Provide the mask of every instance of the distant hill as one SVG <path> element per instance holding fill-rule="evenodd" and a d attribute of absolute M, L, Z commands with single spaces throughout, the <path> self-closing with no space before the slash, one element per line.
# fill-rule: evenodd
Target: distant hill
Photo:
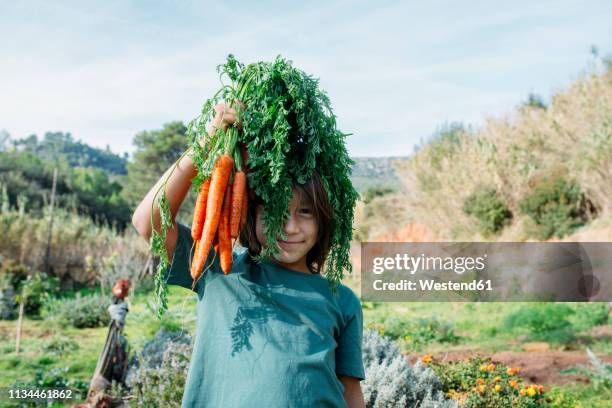
<path fill-rule="evenodd" d="M 396 160 L 401 161 L 406 161 L 409 156 L 391 156 L 387 157 L 361 157 L 351 158 L 356 162 L 352 169 L 351 179 L 357 191 L 361 193 L 371 187 L 389 187 L 398 190 L 403 187 L 393 167 L 392 162 Z"/>

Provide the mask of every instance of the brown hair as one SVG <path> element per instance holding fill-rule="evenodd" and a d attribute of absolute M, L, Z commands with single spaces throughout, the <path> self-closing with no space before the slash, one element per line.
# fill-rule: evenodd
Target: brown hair
<path fill-rule="evenodd" d="M 318 235 L 315 244 L 309 251 L 306 256 L 306 264 L 311 273 L 320 273 L 326 259 L 330 251 L 331 235 L 331 227 L 333 216 L 333 207 L 330 202 L 321 178 L 318 172 L 314 171 L 312 177 L 303 185 L 293 181 L 293 186 L 297 191 L 300 198 L 305 197 L 307 202 L 312 206 L 315 218 L 318 225 Z M 262 247 L 256 236 L 256 210 L 259 205 L 266 205 L 259 196 L 255 196 L 255 200 L 249 200 L 248 205 L 246 224 L 240 233 L 239 239 L 240 245 L 246 248 L 251 257 L 260 254 Z"/>

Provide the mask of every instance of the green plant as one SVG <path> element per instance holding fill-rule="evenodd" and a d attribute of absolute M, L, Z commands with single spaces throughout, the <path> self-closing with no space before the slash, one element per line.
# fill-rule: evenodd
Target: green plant
<path fill-rule="evenodd" d="M 402 318 L 401 316 L 391 315 L 385 318 L 380 324 L 371 324 L 369 327 L 395 340 L 400 340 L 408 349 L 419 350 L 424 346 L 433 342 L 446 343 L 454 343 L 458 342 L 459 338 L 454 332 L 452 324 L 441 321 L 433 317 L 428 318 L 410 319 Z"/>
<path fill-rule="evenodd" d="M 64 299 L 58 299 L 51 302 L 46 306 L 50 309 L 46 312 L 61 324 L 66 325 L 70 325 L 76 328 L 83 328 L 102 327 L 109 324 L 110 320 L 110 316 L 107 309 L 110 303 L 107 297 L 99 295 L 91 295 L 68 300 Z"/>
<path fill-rule="evenodd" d="M 365 329 L 363 339 L 363 359 L 366 377 L 362 384 L 364 398 L 367 408 L 378 407 L 424 407 L 450 408 L 457 407 L 456 403 L 445 398 L 442 392 L 442 385 L 432 369 L 421 362 L 417 362 L 414 366 L 410 365 L 400 351 L 399 347 L 388 337 L 379 335 L 376 331 Z"/>
<path fill-rule="evenodd" d="M 530 184 L 532 190 L 522 198 L 519 203 L 520 210 L 531 218 L 536 225 L 535 233 L 538 239 L 547 239 L 553 236 L 562 237 L 570 233 L 575 229 L 585 224 L 590 212 L 594 211 L 593 207 L 582 192 L 579 185 L 576 181 L 569 179 L 562 173 L 532 180 Z"/>
<path fill-rule="evenodd" d="M 505 226 L 511 222 L 512 214 L 503 200 L 499 197 L 495 188 L 487 187 L 480 187 L 466 198 L 463 205 L 463 211 L 467 214 L 474 217 L 479 223 L 479 230 L 483 236 L 487 237 L 500 231 Z"/>
<path fill-rule="evenodd" d="M 21 282 L 21 286 L 16 297 L 17 302 L 25 301 L 25 313 L 32 316 L 38 316 L 44 301 L 57 292 L 59 287 L 59 279 L 54 277 L 49 277 L 46 273 L 39 272 L 28 276 L 25 280 Z"/>
<path fill-rule="evenodd" d="M 365 205 L 366 204 L 370 203 L 373 199 L 377 197 L 381 197 L 394 191 L 396 191 L 393 188 L 384 186 L 370 186 L 363 192 L 362 199 Z"/>
<path fill-rule="evenodd" d="M 591 364 L 591 368 L 583 367 L 577 367 L 565 370 L 561 373 L 566 374 L 578 374 L 588 376 L 589 382 L 597 392 L 603 392 L 612 397 L 612 364 L 605 363 L 600 359 L 588 348 L 586 349 Z"/>
<path fill-rule="evenodd" d="M 68 352 L 72 352 L 79 349 L 79 344 L 72 339 L 68 337 L 63 336 L 61 337 L 54 337 L 47 343 L 43 346 L 43 350 L 57 356 L 65 355 Z"/>
<path fill-rule="evenodd" d="M 578 303 L 575 307 L 575 313 L 570 316 L 570 321 L 573 327 L 578 331 L 582 331 L 587 330 L 594 326 L 607 324 L 609 320 L 609 307 L 607 302 L 590 302 L 588 303 Z"/>
<path fill-rule="evenodd" d="M 575 312 L 570 306 L 560 303 L 542 303 L 522 307 L 517 311 L 507 316 L 504 322 L 504 326 L 509 329 L 518 328 L 528 328 L 530 339 L 565 344 L 575 340 L 575 334 L 574 329 L 568 319 Z"/>
<path fill-rule="evenodd" d="M 127 382 L 131 389 L 131 393 L 134 397 L 130 406 L 141 407 L 180 407 L 192 350 L 192 344 L 174 343 L 167 343 L 165 348 L 162 352 L 162 358 L 158 365 L 149 364 L 148 358 L 141 356 L 141 363 L 129 373 Z"/>
<path fill-rule="evenodd" d="M 462 407 L 479 408 L 498 408 L 515 407 L 519 408 L 546 407 L 551 407 L 551 398 L 547 396 L 547 390 L 541 385 L 528 385 L 517 375 L 520 369 L 493 363 L 490 358 L 478 357 L 452 362 L 442 362 L 425 355 L 422 360 L 428 362 L 435 372 L 440 380 L 445 394 L 458 402 Z"/>
<path fill-rule="evenodd" d="M 24 381 L 15 381 L 11 386 L 11 388 L 68 388 L 76 392 L 72 396 L 74 402 L 84 398 L 87 393 L 89 385 L 86 381 L 75 379 L 70 379 L 66 377 L 70 370 L 69 367 L 57 367 L 57 368 L 41 370 L 35 370 L 34 378 Z M 18 405 L 20 407 L 40 406 L 40 402 L 25 402 Z"/>

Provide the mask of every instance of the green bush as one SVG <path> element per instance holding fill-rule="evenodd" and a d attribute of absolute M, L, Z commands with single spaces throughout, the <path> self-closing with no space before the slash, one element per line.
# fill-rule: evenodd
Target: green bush
<path fill-rule="evenodd" d="M 482 407 L 495 408 L 517 407 L 522 408 L 560 406 L 551 404 L 552 399 L 548 394 L 548 390 L 540 385 L 528 385 L 518 375 L 519 369 L 493 363 L 490 358 L 474 357 L 464 360 L 452 362 L 442 362 L 428 356 L 431 365 L 442 384 L 443 390 L 447 395 L 459 403 L 461 407 L 478 408 Z"/>
<path fill-rule="evenodd" d="M 39 370 L 36 371 L 33 379 L 22 381 L 15 381 L 10 387 L 15 389 L 20 388 L 68 388 L 76 392 L 72 396 L 72 401 L 85 400 L 89 385 L 86 381 L 73 379 L 68 379 L 67 375 L 70 370 L 68 367 L 58 367 L 58 368 Z M 11 406 L 26 407 L 37 407 L 41 406 L 41 402 L 27 402 L 25 401 Z M 50 404 L 46 406 L 52 406 Z"/>
<path fill-rule="evenodd" d="M 379 333 L 383 334 L 395 340 L 401 340 L 406 347 L 413 350 L 420 350 L 425 345 L 436 342 L 441 343 L 454 343 L 458 342 L 459 338 L 454 332 L 452 324 L 441 321 L 435 318 L 406 319 L 399 316 L 391 315 L 384 319 L 382 324 L 372 324 L 369 328 L 377 329 Z"/>
<path fill-rule="evenodd" d="M 79 349 L 79 344 L 71 338 L 67 337 L 54 337 L 49 342 L 44 345 L 43 350 L 57 356 L 63 355 L 69 352 L 72 352 Z"/>
<path fill-rule="evenodd" d="M 107 308 L 111 302 L 107 296 L 95 295 L 91 295 L 68 300 L 64 299 L 56 299 L 47 306 L 50 310 L 47 312 L 62 325 L 70 325 L 76 328 L 85 328 L 102 327 L 109 324 L 110 318 Z"/>
<path fill-rule="evenodd" d="M 607 324 L 609 320 L 609 308 L 607 302 L 593 302 L 591 303 L 578 303 L 575 308 L 575 313 L 570 317 L 570 321 L 575 329 L 578 331 L 582 331 L 587 330 L 595 326 Z"/>
<path fill-rule="evenodd" d="M 571 342 L 575 339 L 575 331 L 568 318 L 575 313 L 571 307 L 565 304 L 557 303 L 544 303 L 525 306 L 517 311 L 507 316 L 504 322 L 505 327 L 510 329 L 517 328 L 527 328 L 529 332 L 529 339 L 564 344 Z"/>
<path fill-rule="evenodd" d="M 482 187 L 477 189 L 464 200 L 463 210 L 466 214 L 475 218 L 478 222 L 478 228 L 481 234 L 486 237 L 496 233 L 503 229 L 512 219 L 512 214 L 503 200 L 498 197 L 496 188 Z"/>
<path fill-rule="evenodd" d="M 371 186 L 364 191 L 362 197 L 364 204 L 370 203 L 374 198 L 383 196 L 394 191 L 394 189 L 390 187 L 384 186 Z"/>
<path fill-rule="evenodd" d="M 59 279 L 54 277 L 48 277 L 48 275 L 44 273 L 39 272 L 29 276 L 28 275 L 27 279 L 21 282 L 21 286 L 17 292 L 17 300 L 21 301 L 22 295 L 25 299 L 25 305 L 24 309 L 25 313 L 31 316 L 38 316 L 45 300 L 58 292 L 59 284 Z"/>
<path fill-rule="evenodd" d="M 578 183 L 568 179 L 563 175 L 554 175 L 533 180 L 530 184 L 532 188 L 530 192 L 520 200 L 519 205 L 521 212 L 527 215 L 534 221 L 536 228 L 534 232 L 538 239 L 547 239 L 553 236 L 562 237 L 570 233 L 577 228 L 585 224 L 589 213 L 595 210 L 582 192 Z"/>

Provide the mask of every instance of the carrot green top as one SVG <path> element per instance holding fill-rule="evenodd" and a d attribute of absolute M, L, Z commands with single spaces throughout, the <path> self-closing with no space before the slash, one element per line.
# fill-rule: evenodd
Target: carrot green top
<path fill-rule="evenodd" d="M 205 272 L 194 289 L 198 296 L 195 344 L 182 403 L 184 407 L 345 407 L 342 384 L 336 375 L 344 375 L 364 379 L 362 356 L 363 317 L 360 301 L 353 291 L 343 284 L 339 285 L 339 297 L 331 293 L 327 277 L 290 270 L 269 262 L 255 263 L 246 252 L 235 253 L 232 272 L 225 276 L 221 270 L 217 255 L 211 268 Z M 192 283 L 188 264 L 192 240 L 189 228 L 179 223 L 179 233 L 172 264 L 167 276 L 167 283 L 191 289 Z M 207 263 L 208 266 L 215 255 L 213 249 Z"/>

